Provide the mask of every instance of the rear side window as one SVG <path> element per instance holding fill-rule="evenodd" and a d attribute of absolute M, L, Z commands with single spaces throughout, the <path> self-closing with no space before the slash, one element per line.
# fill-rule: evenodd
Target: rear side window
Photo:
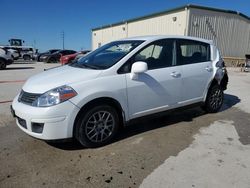
<path fill-rule="evenodd" d="M 210 61 L 210 45 L 206 43 L 191 40 L 187 40 L 181 39 L 182 40 L 177 40 L 177 64 L 179 65 L 183 65 L 197 63 L 205 62 Z"/>

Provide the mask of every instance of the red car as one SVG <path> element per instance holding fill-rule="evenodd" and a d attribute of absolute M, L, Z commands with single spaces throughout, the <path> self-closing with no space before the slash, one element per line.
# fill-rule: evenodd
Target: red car
<path fill-rule="evenodd" d="M 60 61 L 61 64 L 63 65 L 68 64 L 74 61 L 77 56 L 81 56 L 81 57 L 86 54 L 90 52 L 89 50 L 84 50 L 86 51 L 81 51 L 73 54 L 61 56 Z"/>

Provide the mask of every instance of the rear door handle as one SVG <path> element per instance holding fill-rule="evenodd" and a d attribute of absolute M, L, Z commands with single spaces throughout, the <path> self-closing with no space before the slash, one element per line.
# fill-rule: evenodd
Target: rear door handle
<path fill-rule="evenodd" d="M 175 78 L 177 78 L 181 76 L 182 75 L 178 72 L 175 72 L 175 71 L 170 74 L 170 75 Z"/>

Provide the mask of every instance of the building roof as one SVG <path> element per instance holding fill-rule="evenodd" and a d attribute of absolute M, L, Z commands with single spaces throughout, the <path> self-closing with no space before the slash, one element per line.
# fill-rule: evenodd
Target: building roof
<path fill-rule="evenodd" d="M 187 39 L 194 40 L 207 43 L 209 44 L 213 44 L 213 41 L 211 40 L 203 39 L 196 37 L 187 36 L 179 35 L 145 35 L 147 36 L 142 36 L 132 37 L 121 39 L 119 40 L 136 40 L 151 41 L 163 39 Z"/>
<path fill-rule="evenodd" d="M 198 9 L 214 11 L 219 12 L 234 14 L 239 15 L 249 20 L 250 22 L 250 17 L 244 14 L 237 11 L 222 9 L 210 7 L 196 5 L 190 4 L 183 6 L 172 9 L 170 9 L 163 11 L 159 12 L 144 16 L 126 20 L 112 24 L 106 25 L 100 27 L 94 28 L 91 30 L 93 31 L 101 29 L 108 28 L 112 26 L 116 26 L 119 25 L 126 23 L 137 21 L 141 20 L 155 17 L 174 12 L 181 10 L 185 10 L 187 8 L 194 8 Z"/>

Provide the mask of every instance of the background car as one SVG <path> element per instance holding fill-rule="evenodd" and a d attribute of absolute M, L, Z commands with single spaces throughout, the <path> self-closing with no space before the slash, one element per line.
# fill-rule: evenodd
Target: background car
<path fill-rule="evenodd" d="M 61 55 L 60 62 L 62 65 L 68 64 L 74 61 L 75 60 L 76 60 L 84 56 L 91 51 L 89 50 L 83 50 L 85 51 L 76 52 L 78 53 L 62 56 Z"/>
<path fill-rule="evenodd" d="M 60 60 L 61 56 L 67 55 L 74 54 L 77 52 L 73 50 L 61 50 L 59 51 L 58 51 L 48 56 L 47 57 L 45 61 L 45 62 L 50 63 L 58 63 Z"/>
<path fill-rule="evenodd" d="M 91 52 L 90 50 L 86 50 L 81 52 L 85 52 L 83 53 L 79 53 L 75 58 L 75 60 L 77 60 Z"/>
<path fill-rule="evenodd" d="M 47 51 L 42 53 L 38 53 L 36 60 L 39 62 L 42 61 L 48 57 L 46 56 L 48 56 L 60 50 L 61 49 L 51 49 Z"/>
<path fill-rule="evenodd" d="M 34 57 L 34 56 L 36 53 L 36 49 L 32 47 L 22 47 L 19 52 L 20 54 L 20 58 L 23 58 L 23 60 L 28 61 L 36 59 Z"/>
<path fill-rule="evenodd" d="M 246 56 L 245 54 L 246 60 L 244 67 L 244 71 L 246 72 L 249 72 L 250 68 L 250 56 L 248 53 Z"/>
<path fill-rule="evenodd" d="M 13 63 L 13 59 L 11 55 L 11 51 L 10 53 L 7 49 L 3 48 L 0 48 L 0 70 L 1 70 L 5 69 L 7 65 L 9 65 Z"/>
<path fill-rule="evenodd" d="M 8 49 L 9 53 L 10 52 L 13 59 L 14 60 L 15 60 L 19 59 L 20 55 L 17 50 L 12 49 Z"/>

